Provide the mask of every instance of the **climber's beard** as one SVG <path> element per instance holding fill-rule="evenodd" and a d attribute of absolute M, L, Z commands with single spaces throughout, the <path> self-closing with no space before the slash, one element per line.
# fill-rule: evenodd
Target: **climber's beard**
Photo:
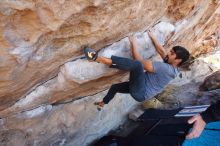
<path fill-rule="evenodd" d="M 166 63 L 168 63 L 169 58 L 167 54 L 166 57 L 162 60 Z"/>

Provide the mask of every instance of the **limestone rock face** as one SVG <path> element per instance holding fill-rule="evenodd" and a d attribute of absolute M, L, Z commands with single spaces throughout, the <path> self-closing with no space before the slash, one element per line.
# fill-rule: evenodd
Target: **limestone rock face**
<path fill-rule="evenodd" d="M 203 83 L 200 87 L 200 90 L 207 91 L 218 89 L 220 89 L 220 71 L 216 71 L 216 72 L 205 78 L 204 82 Z"/>
<path fill-rule="evenodd" d="M 82 45 L 88 44 L 98 50 L 103 47 L 123 38 L 130 34 L 138 31 L 142 32 L 150 27 L 154 27 L 159 22 L 164 21 L 174 26 L 172 33 L 166 36 L 166 49 L 177 44 L 186 46 L 191 51 L 206 37 L 214 32 L 219 24 L 219 1 L 195 0 L 191 1 L 177 2 L 173 0 L 165 1 L 137 1 L 133 0 L 125 1 L 102 1 L 98 0 L 90 1 L 41 0 L 37 1 L 25 1 L 21 0 L 11 1 L 4 0 L 0 2 L 0 44 L 1 50 L 0 54 L 1 66 L 0 71 L 1 75 L 0 90 L 0 110 L 6 109 L 20 99 L 31 93 L 36 91 L 36 87 L 54 78 L 58 77 L 62 87 L 53 87 L 67 90 L 61 94 L 57 93 L 50 95 L 43 95 L 46 103 L 50 103 L 57 102 L 63 95 L 63 99 L 88 95 L 88 90 L 94 92 L 105 89 L 110 85 L 104 85 L 101 77 L 105 76 L 112 77 L 111 81 L 116 80 L 114 74 L 103 74 L 98 77 L 89 79 L 82 82 L 78 80 L 70 81 L 63 70 L 72 62 L 75 65 L 82 54 Z M 93 84 L 89 84 L 91 80 L 97 80 L 97 89 L 92 89 Z M 84 86 L 85 83 L 87 88 L 74 89 L 80 86 Z M 74 90 L 78 93 L 68 93 Z M 161 31 L 167 26 L 163 25 Z M 158 36 L 159 40 L 162 37 Z"/>
<path fill-rule="evenodd" d="M 125 1 L 102 1 L 98 0 L 92 1 L 74 1 L 57 0 L 24 1 L 21 0 L 17 1 L 1 1 L 0 4 L 1 15 L 0 19 L 1 57 L 1 69 L 0 110 L 4 109 L 23 97 L 29 93 L 37 86 L 61 73 L 60 68 L 63 68 L 65 63 L 72 60 L 75 60 L 82 55 L 82 45 L 87 44 L 97 49 L 99 49 L 116 41 L 123 38 L 130 33 L 145 29 L 165 14 L 168 3 L 165 0 L 156 2 L 134 1 L 135 0 Z M 71 86 L 77 87 L 81 85 L 81 82 L 71 81 Z M 48 104 L 48 98 L 54 98 L 50 101 L 56 101 L 56 99 L 52 96 L 44 96 Z M 87 89 L 81 88 L 85 94 Z M 71 97 L 80 95 L 71 94 Z M 99 88 L 99 84 L 97 84 L 97 88 Z"/>
<path fill-rule="evenodd" d="M 9 146 L 29 146 L 27 145 L 36 146 L 61 146 L 65 145 L 74 146 L 88 146 L 91 142 L 107 133 L 121 124 L 127 119 L 127 115 L 130 110 L 136 106 L 137 102 L 127 95 L 116 96 L 114 100 L 101 111 L 97 110 L 93 103 L 95 101 L 101 100 L 101 99 L 106 93 L 106 91 L 97 94 L 93 96 L 89 96 L 84 98 L 83 99 L 68 103 L 54 106 L 49 105 L 45 106 L 41 106 L 33 110 L 26 111 L 3 119 L 0 122 L 0 144 L 3 146 L 11 145 Z"/>
<path fill-rule="evenodd" d="M 217 0 L 187 0 L 183 1 L 169 0 L 122 0 L 120 1 L 110 0 L 2 0 L 0 2 L 0 119 L 0 133 L 5 145 L 68 145 L 68 143 L 78 145 L 85 145 L 102 135 L 93 134 L 89 128 L 89 117 L 96 117 L 104 119 L 109 119 L 107 115 L 90 110 L 93 102 L 98 92 L 99 98 L 103 97 L 102 91 L 108 89 L 111 84 L 128 80 L 128 72 L 120 71 L 95 62 L 88 62 L 85 58 L 82 52 L 82 46 L 88 45 L 98 51 L 100 56 L 110 57 L 112 55 L 121 56 L 131 58 L 130 45 L 127 36 L 133 34 L 136 38 L 138 45 L 138 50 L 145 59 L 150 58 L 157 61 L 159 58 L 151 41 L 147 34 L 146 30 L 151 29 L 159 41 L 164 46 L 167 51 L 172 47 L 176 45 L 181 45 L 187 48 L 195 57 L 215 50 L 219 44 L 220 31 L 220 2 Z M 109 128 L 104 127 L 100 133 L 105 134 L 112 128 L 119 124 L 126 113 L 136 104 L 130 98 L 126 96 L 123 101 L 119 100 L 112 108 L 119 108 L 123 103 L 123 109 L 115 121 L 109 124 Z M 193 79 L 210 73 L 210 66 L 203 66 L 198 62 L 191 66 L 195 69 L 190 72 L 183 72 L 184 82 L 180 82 L 177 78 L 178 85 L 188 83 Z M 85 121 L 85 129 L 89 132 L 83 135 L 79 129 L 84 126 L 82 121 Z M 81 144 L 83 138 L 88 140 L 85 143 Z M 96 122 L 93 118 L 94 122 L 94 127 L 98 127 Z M 97 122 L 103 126 L 105 122 Z M 73 140 L 81 138 L 78 142 Z M 198 70 L 202 66 L 204 70 Z"/>

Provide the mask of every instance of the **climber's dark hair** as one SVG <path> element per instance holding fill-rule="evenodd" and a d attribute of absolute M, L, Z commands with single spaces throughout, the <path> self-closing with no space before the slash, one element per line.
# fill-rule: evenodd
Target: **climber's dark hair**
<path fill-rule="evenodd" d="M 173 50 L 176 54 L 176 58 L 178 59 L 182 59 L 182 61 L 180 62 L 178 66 L 182 65 L 182 64 L 188 60 L 190 55 L 189 51 L 185 48 L 181 46 L 175 46 L 172 48 Z"/>

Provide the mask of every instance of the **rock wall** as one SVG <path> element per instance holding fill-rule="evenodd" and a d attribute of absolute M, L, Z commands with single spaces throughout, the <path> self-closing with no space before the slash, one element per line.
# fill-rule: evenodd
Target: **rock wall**
<path fill-rule="evenodd" d="M 0 20 L 1 60 L 0 105 L 1 110 L 8 108 L 18 100 L 23 98 L 34 90 L 40 85 L 63 73 L 61 68 L 65 68 L 67 62 L 71 62 L 76 61 L 82 54 L 82 46 L 87 45 L 91 46 L 98 50 L 119 40 L 130 34 L 138 31 L 142 32 L 147 29 L 162 21 L 172 24 L 175 28 L 172 33 L 171 37 L 167 38 L 165 46 L 167 49 L 174 45 L 178 44 L 186 46 L 191 51 L 206 37 L 214 32 L 218 26 L 219 18 L 219 1 L 203 0 L 186 1 L 182 2 L 171 1 L 137 1 L 133 0 L 127 1 L 70 1 L 60 0 L 54 1 L 50 0 L 26 1 L 19 0 L 13 1 L 6 1 L 2 0 L 0 4 L 1 15 Z M 78 93 L 66 93 L 69 95 L 63 97 L 63 99 L 81 96 L 81 92 L 86 93 L 82 95 L 89 95 L 85 91 L 97 92 L 99 89 L 91 89 L 93 84 L 89 87 L 88 83 L 93 80 L 101 84 L 97 86 L 104 90 L 110 85 L 103 85 L 101 77 L 108 75 L 103 75 L 96 79 L 91 79 L 86 82 L 88 88 Z M 54 103 L 61 98 L 53 95 L 47 95 L 43 97 L 47 103 Z M 71 90 L 83 84 L 80 80 L 70 81 L 70 86 L 74 86 Z M 112 74 L 107 77 L 115 78 Z M 63 86 L 64 90 L 67 87 Z"/>
<path fill-rule="evenodd" d="M 76 0 L 68 1 L 53 0 L 49 1 L 1 1 L 1 28 L 3 44 L 8 44 L 7 46 L 3 46 L 1 69 L 2 76 L 4 75 L 1 84 L 0 96 L 1 102 L 1 109 L 6 108 L 32 90 L 38 85 L 58 75 L 60 66 L 64 65 L 66 62 L 77 59 L 78 57 L 82 55 L 82 46 L 87 44 L 97 49 L 99 49 L 120 39 L 131 33 L 145 28 L 158 19 L 163 16 L 166 10 L 166 1 L 151 2 L 137 1 L 132 0 L 128 1 L 74 1 Z M 75 81 L 71 85 L 79 86 L 81 84 Z"/>
<path fill-rule="evenodd" d="M 109 57 L 112 55 L 122 56 L 131 58 L 130 47 L 127 36 L 133 34 L 136 36 L 139 50 L 144 58 L 159 59 L 149 38 L 145 30 L 152 29 L 157 38 L 167 51 L 174 45 L 183 45 L 195 56 L 210 52 L 219 43 L 210 43 L 214 39 L 209 39 L 212 34 L 217 32 L 220 20 L 220 2 L 217 0 L 183 0 L 185 1 L 167 0 L 154 1 L 146 0 L 124 0 L 120 1 L 110 0 L 67 0 L 2 0 L 0 3 L 0 107 L 1 127 L 0 129 L 5 141 L 13 145 L 21 139 L 21 143 L 34 145 L 33 140 L 36 145 L 67 145 L 71 140 L 76 141 L 77 137 L 73 137 L 84 124 L 79 124 L 75 127 L 69 126 L 75 122 L 81 122 L 92 116 L 97 117 L 97 113 L 88 109 L 93 108 L 92 103 L 95 99 L 90 96 L 103 91 L 109 88 L 111 84 L 124 81 L 128 79 L 128 73 L 114 69 L 111 69 L 101 64 L 86 61 L 82 52 L 82 47 L 87 44 L 98 51 L 101 56 Z M 123 117 L 133 106 L 129 105 L 131 99 L 126 99 L 126 101 L 121 101 L 115 108 L 120 108 L 120 103 L 124 103 L 124 110 L 108 128 L 103 128 L 101 133 L 104 134 L 112 128 L 119 124 Z M 58 118 L 58 122 L 50 118 L 56 115 L 58 117 L 67 116 L 71 119 L 62 121 L 62 118 Z M 85 97 L 86 105 L 73 101 Z M 101 135 L 97 135 L 85 142 L 90 142 Z M 191 71 L 189 81 L 195 76 Z M 43 128 L 39 128 L 41 119 L 44 119 L 42 124 Z M 62 138 L 62 131 L 69 139 Z M 77 106 L 85 106 L 79 112 Z M 83 111 L 82 119 L 77 117 L 82 111 Z M 48 127 L 44 132 L 35 129 L 44 129 L 44 127 Z M 89 133 L 82 135 L 82 139 L 91 134 Z M 58 143 L 54 143 L 56 138 L 61 139 Z M 109 117 L 106 115 L 101 117 L 106 120 Z M 68 106 L 68 111 L 62 108 Z M 14 139 L 10 141 L 10 134 Z M 106 122 L 100 122 L 101 126 Z M 79 140 L 76 145 L 83 141 Z M 51 122 L 53 127 L 49 128 Z M 35 128 L 30 130 L 30 126 Z M 63 124 L 65 128 L 61 128 Z"/>
<path fill-rule="evenodd" d="M 88 145 L 93 141 L 102 136 L 106 134 L 113 129 L 117 128 L 121 124 L 127 119 L 127 115 L 129 111 L 136 107 L 137 102 L 127 95 L 122 95 L 118 96 L 107 106 L 100 112 L 96 108 L 92 102 L 100 100 L 106 93 L 106 91 L 97 94 L 93 96 L 89 96 L 82 99 L 76 101 L 54 106 L 48 105 L 42 106 L 37 108 L 33 110 L 27 111 L 5 118 L 0 121 L 0 144 L 3 146 L 11 145 L 9 146 L 57 146 L 84 146 Z"/>

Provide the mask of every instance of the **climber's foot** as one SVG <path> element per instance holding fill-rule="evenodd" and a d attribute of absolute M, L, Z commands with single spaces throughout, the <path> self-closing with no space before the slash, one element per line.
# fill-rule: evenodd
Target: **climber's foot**
<path fill-rule="evenodd" d="M 94 104 L 97 108 L 98 111 L 102 111 L 101 110 L 104 106 L 104 102 L 100 101 L 102 102 L 95 102 Z"/>
<path fill-rule="evenodd" d="M 91 60 L 95 61 L 97 59 L 98 55 L 98 53 L 93 50 L 93 49 L 88 47 L 84 47 L 84 53 L 86 57 L 89 61 L 93 61 Z"/>

